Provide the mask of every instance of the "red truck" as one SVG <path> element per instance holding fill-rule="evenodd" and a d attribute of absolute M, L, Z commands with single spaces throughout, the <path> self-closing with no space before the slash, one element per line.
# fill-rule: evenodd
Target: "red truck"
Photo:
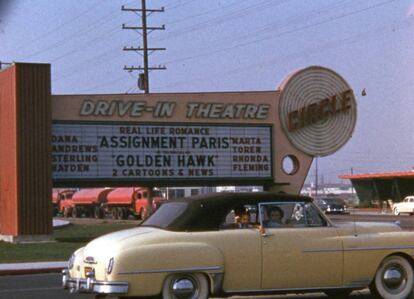
<path fill-rule="evenodd" d="M 107 194 L 115 189 L 109 188 L 96 188 L 92 189 L 82 189 L 74 194 L 72 198 L 72 217 L 76 218 L 84 214 L 88 217 L 102 218 L 104 217 L 104 213 L 103 207 L 107 200 Z"/>
<path fill-rule="evenodd" d="M 53 189 L 52 192 L 52 198 L 53 216 L 58 216 L 56 215 L 61 214 L 65 217 L 69 217 L 67 216 L 71 215 L 73 203 L 72 204 L 72 200 L 73 194 L 77 191 L 70 189 Z"/>
<path fill-rule="evenodd" d="M 113 219 L 127 219 L 131 215 L 136 216 L 143 220 L 148 216 L 148 188 L 135 187 L 137 188 L 117 188 L 110 192 L 107 196 L 107 200 L 104 205 L 106 212 L 110 213 Z M 159 190 L 153 190 L 153 211 L 155 211 L 162 203 L 166 201 L 162 194 Z"/>

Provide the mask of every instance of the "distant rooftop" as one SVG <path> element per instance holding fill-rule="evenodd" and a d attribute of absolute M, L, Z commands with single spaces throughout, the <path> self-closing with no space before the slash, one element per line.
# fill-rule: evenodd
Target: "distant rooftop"
<path fill-rule="evenodd" d="M 414 171 L 411 171 L 407 172 L 394 172 L 374 173 L 363 174 L 349 175 L 343 175 L 337 176 L 341 179 L 361 180 L 374 179 L 384 179 L 405 178 L 414 178 Z"/>

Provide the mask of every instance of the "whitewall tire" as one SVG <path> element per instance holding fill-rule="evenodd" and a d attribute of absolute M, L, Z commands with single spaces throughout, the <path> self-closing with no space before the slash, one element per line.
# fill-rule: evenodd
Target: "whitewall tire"
<path fill-rule="evenodd" d="M 163 299 L 207 299 L 209 296 L 209 291 L 208 282 L 206 276 L 200 273 L 182 273 L 178 274 L 170 275 L 165 281 L 163 286 L 162 295 Z"/>
<path fill-rule="evenodd" d="M 380 298 L 387 299 L 403 299 L 414 298 L 414 271 L 412 266 L 408 260 L 401 256 L 393 255 L 395 256 L 390 256 L 384 259 L 377 271 L 374 279 L 370 288 L 372 294 Z"/>

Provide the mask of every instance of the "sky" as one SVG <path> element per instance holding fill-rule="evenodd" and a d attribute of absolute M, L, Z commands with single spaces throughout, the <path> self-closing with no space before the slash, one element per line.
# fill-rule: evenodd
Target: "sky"
<path fill-rule="evenodd" d="M 326 183 L 340 182 L 338 174 L 363 173 L 397 171 L 410 171 L 414 166 L 414 107 L 413 103 L 414 85 L 414 0 L 409 0 L 157 0 L 147 0 L 147 8 L 164 8 L 164 12 L 155 12 L 148 17 L 148 26 L 157 27 L 165 25 L 165 30 L 153 30 L 148 37 L 149 47 L 165 47 L 167 51 L 157 51 L 150 55 L 150 66 L 166 66 L 166 70 L 150 72 L 150 92 L 190 92 L 275 90 L 287 75 L 297 69 L 312 65 L 319 65 L 333 69 L 346 79 L 357 97 L 358 119 L 353 136 L 343 148 L 330 156 L 318 158 L 319 178 Z M 0 62 L 39 62 L 52 64 L 52 94 L 139 93 L 136 81 L 137 74 L 124 71 L 124 66 L 142 66 L 142 57 L 138 53 L 122 51 L 123 47 L 142 47 L 142 38 L 138 31 L 122 30 L 122 26 L 140 26 L 140 16 L 132 12 L 121 11 L 121 7 L 140 8 L 141 1 L 99 0 L 0 0 Z M 315 173 L 314 162 L 306 181 L 313 182 Z M 366 89 L 366 96 L 362 96 L 362 89 Z"/>

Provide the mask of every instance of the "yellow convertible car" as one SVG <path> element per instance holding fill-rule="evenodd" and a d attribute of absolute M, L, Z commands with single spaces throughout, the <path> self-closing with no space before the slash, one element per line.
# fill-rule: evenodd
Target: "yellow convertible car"
<path fill-rule="evenodd" d="M 333 224 L 313 202 L 312 198 L 263 192 L 259 193 L 230 193 L 207 195 L 171 201 L 162 205 L 155 213 L 138 227 L 106 235 L 94 240 L 74 253 L 68 262 L 68 268 L 63 271 L 63 287 L 73 292 L 92 293 L 100 297 L 110 296 L 127 297 L 162 296 L 163 298 L 190 299 L 239 295 L 322 292 L 334 297 L 347 297 L 352 291 L 369 287 L 373 295 L 379 298 L 392 299 L 412 298 L 414 281 L 414 232 L 405 232 L 395 223 L 366 223 L 360 222 Z"/>

